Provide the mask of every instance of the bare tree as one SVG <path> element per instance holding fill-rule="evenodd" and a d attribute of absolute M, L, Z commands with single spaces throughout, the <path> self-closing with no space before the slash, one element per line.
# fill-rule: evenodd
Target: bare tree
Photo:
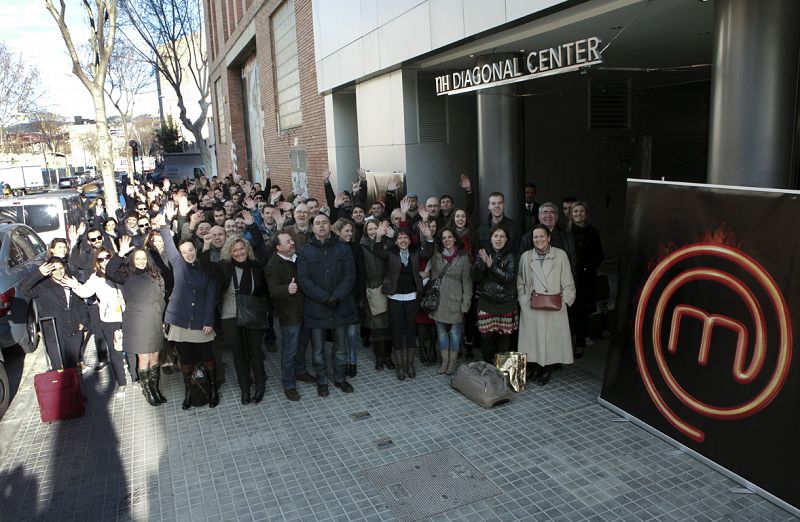
<path fill-rule="evenodd" d="M 97 164 L 98 157 L 100 153 L 100 146 L 97 134 L 95 133 L 85 133 L 77 137 L 77 141 L 82 148 L 85 154 L 90 157 L 85 157 L 86 160 L 91 159 L 92 163 Z"/>
<path fill-rule="evenodd" d="M 66 21 L 66 0 L 60 0 L 58 9 L 54 4 L 54 0 L 45 0 L 46 7 L 58 26 L 72 62 L 72 71 L 90 93 L 94 105 L 98 146 L 97 167 L 102 174 L 106 207 L 111 212 L 116 211 L 119 205 L 114 174 L 113 151 L 107 120 L 104 90 L 108 68 L 115 42 L 117 21 L 117 0 L 83 0 L 82 3 L 90 30 L 88 44 L 90 51 L 89 59 L 82 64 Z"/>
<path fill-rule="evenodd" d="M 38 141 L 49 153 L 66 153 L 69 148 L 69 135 L 66 124 L 66 119 L 64 116 L 47 111 L 36 111 L 31 118 L 32 130 L 38 134 Z"/>
<path fill-rule="evenodd" d="M 119 113 L 124 134 L 124 143 L 126 144 L 133 138 L 140 143 L 140 138 L 137 134 L 133 121 L 134 108 L 137 97 L 145 92 L 153 86 L 154 69 L 151 63 L 142 60 L 138 51 L 131 46 L 130 42 L 125 39 L 120 39 L 115 45 L 109 65 L 105 91 L 112 103 Z M 122 153 L 128 159 L 128 171 L 133 173 L 133 158 L 130 149 L 126 146 Z"/>
<path fill-rule="evenodd" d="M 135 47 L 137 39 L 143 41 L 146 49 L 140 49 L 143 58 L 150 61 L 163 78 L 174 90 L 177 99 L 180 123 L 192 134 L 203 161 L 209 171 L 211 167 L 211 155 L 202 133 L 210 104 L 210 92 L 208 76 L 208 57 L 205 45 L 202 2 L 198 0 L 120 0 L 120 8 L 126 27 L 133 28 L 133 35 L 127 30 L 121 31 L 124 37 L 131 40 Z M 185 96 L 187 89 L 197 90 L 199 113 L 194 120 L 189 118 Z"/>
<path fill-rule="evenodd" d="M 6 129 L 18 114 L 24 114 L 30 112 L 34 107 L 41 94 L 39 69 L 23 56 L 13 52 L 5 43 L 0 42 L 0 152 L 5 152 L 7 143 L 6 134 Z"/>

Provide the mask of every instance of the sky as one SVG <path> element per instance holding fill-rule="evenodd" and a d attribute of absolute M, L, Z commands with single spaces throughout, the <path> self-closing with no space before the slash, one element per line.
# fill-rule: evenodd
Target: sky
<path fill-rule="evenodd" d="M 16 52 L 27 58 L 39 68 L 45 93 L 39 102 L 42 108 L 65 116 L 69 119 L 78 115 L 94 119 L 94 107 L 89 92 L 72 72 L 72 63 L 56 23 L 46 8 L 44 0 L 0 0 L 0 39 Z M 81 0 L 66 0 L 67 21 L 72 33 L 73 42 L 77 47 L 88 40 L 88 25 L 85 21 Z M 139 114 L 145 113 L 158 114 L 158 99 L 155 91 L 141 96 L 137 101 L 135 112 Z M 106 106 L 107 116 L 117 115 L 116 109 L 107 101 Z M 57 7 L 60 2 L 53 0 Z"/>

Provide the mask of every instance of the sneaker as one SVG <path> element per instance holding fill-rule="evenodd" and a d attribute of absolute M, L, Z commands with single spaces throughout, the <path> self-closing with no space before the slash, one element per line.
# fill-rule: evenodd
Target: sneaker
<path fill-rule="evenodd" d="M 318 396 L 323 397 L 327 397 L 329 394 L 328 384 L 320 384 L 317 386 L 318 390 Z"/>
<path fill-rule="evenodd" d="M 296 376 L 296 380 L 306 383 L 312 383 L 312 384 L 317 382 L 316 377 L 313 376 L 307 372 L 304 372 Z"/>
<path fill-rule="evenodd" d="M 334 382 L 334 386 L 340 389 L 342 392 L 347 393 L 353 393 L 354 390 L 351 384 L 346 381 L 344 381 L 335 383 Z"/>
<path fill-rule="evenodd" d="M 119 397 L 124 396 L 126 389 L 126 385 L 119 385 L 115 393 L 115 396 Z"/>
<path fill-rule="evenodd" d="M 299 394 L 295 388 L 292 388 L 284 391 L 287 398 L 291 401 L 299 401 L 301 398 Z"/>

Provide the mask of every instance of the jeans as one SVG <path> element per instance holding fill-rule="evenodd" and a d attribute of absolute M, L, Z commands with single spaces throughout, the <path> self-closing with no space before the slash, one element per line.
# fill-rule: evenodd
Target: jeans
<path fill-rule="evenodd" d="M 311 331 L 309 328 L 301 327 L 299 334 L 299 341 L 294 362 L 294 375 L 300 375 L 304 373 L 308 373 L 306 358 L 311 337 Z"/>
<path fill-rule="evenodd" d="M 303 368 L 305 368 L 305 353 L 299 350 L 302 326 L 303 325 L 300 324 L 291 326 L 280 326 L 281 352 L 281 370 L 282 382 L 284 391 L 291 389 L 296 387 L 296 374 L 304 372 L 297 372 L 298 366 L 297 360 L 299 355 L 302 355 Z"/>
<path fill-rule="evenodd" d="M 353 364 L 357 364 L 358 360 L 358 353 L 362 346 L 361 329 L 359 324 L 352 324 L 346 326 L 346 332 L 349 349 L 348 363 Z"/>
<path fill-rule="evenodd" d="M 313 364 L 317 379 L 317 383 L 321 385 L 329 384 L 325 347 L 326 329 L 320 328 L 313 328 L 311 331 L 311 339 L 313 354 Z M 333 375 L 335 383 L 344 382 L 346 377 L 345 373 L 346 359 L 347 354 L 346 343 L 346 326 L 339 326 L 332 329 L 334 334 L 334 338 L 332 362 L 334 367 Z"/>
<path fill-rule="evenodd" d="M 440 350 L 446 350 L 448 349 L 456 352 L 459 350 L 463 327 L 463 323 L 448 324 L 436 321 L 436 325 L 437 337 Z"/>

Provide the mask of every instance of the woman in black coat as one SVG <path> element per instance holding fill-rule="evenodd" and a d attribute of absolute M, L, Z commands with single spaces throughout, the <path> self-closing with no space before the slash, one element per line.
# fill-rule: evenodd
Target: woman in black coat
<path fill-rule="evenodd" d="M 233 354 L 237 378 L 241 391 L 241 403 L 245 405 L 251 402 L 260 403 L 264 397 L 267 378 L 264 363 L 264 355 L 261 349 L 261 340 L 264 328 L 250 328 L 237 325 L 237 310 L 236 295 L 252 295 L 266 300 L 268 293 L 267 285 L 263 267 L 256 259 L 250 244 L 241 235 L 235 235 L 228 238 L 222 246 L 218 266 L 218 278 L 219 286 L 221 327 L 225 339 Z M 254 392 L 251 399 L 251 385 Z"/>
<path fill-rule="evenodd" d="M 484 361 L 493 364 L 495 353 L 509 351 L 511 334 L 518 329 L 519 320 L 516 285 L 517 271 L 517 255 L 508 239 L 507 231 L 501 226 L 495 226 L 489 231 L 490 243 L 489 249 L 479 249 L 478 258 L 474 266 L 472 275 L 477 297 L 477 328 L 481 336 L 481 345 Z"/>
<path fill-rule="evenodd" d="M 588 207 L 585 202 L 579 201 L 573 205 L 568 230 L 573 236 L 576 254 L 576 266 L 572 268 L 575 275 L 576 293 L 576 299 L 572 308 L 574 312 L 576 341 L 574 357 L 578 358 L 582 357 L 591 326 L 591 317 L 595 307 L 595 290 L 597 275 L 597 269 L 604 260 L 604 253 L 600 238 L 599 231 L 589 223 Z"/>
<path fill-rule="evenodd" d="M 138 370 L 142 391 L 149 404 L 156 406 L 167 400 L 160 391 L 160 368 L 158 364 L 158 353 L 164 340 L 161 327 L 164 308 L 164 285 L 163 280 L 144 249 L 131 247 L 131 237 L 123 236 L 120 240 L 119 251 L 109 260 L 106 270 L 107 278 L 120 286 L 125 303 L 125 309 L 123 313 L 122 328 L 124 352 L 138 355 Z"/>
<path fill-rule="evenodd" d="M 53 256 L 26 277 L 20 285 L 23 293 L 36 301 L 38 307 L 40 326 L 44 336 L 45 346 L 53 368 L 67 368 L 78 367 L 80 360 L 80 353 L 83 337 L 82 333 L 88 323 L 88 313 L 84 301 L 68 288 L 65 263 L 63 259 Z M 54 318 L 55 338 L 52 324 L 47 318 Z M 60 343 L 61 355 L 57 348 Z"/>

